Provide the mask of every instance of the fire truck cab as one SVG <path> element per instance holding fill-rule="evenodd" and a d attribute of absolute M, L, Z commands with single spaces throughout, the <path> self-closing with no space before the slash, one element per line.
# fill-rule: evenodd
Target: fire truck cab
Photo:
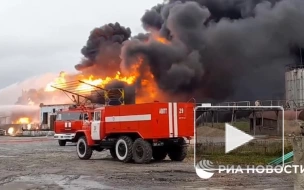
<path fill-rule="evenodd" d="M 93 151 L 109 150 L 112 157 L 123 162 L 129 162 L 133 160 L 136 164 L 149 163 L 152 158 L 155 160 L 163 160 L 168 155 L 172 161 L 183 161 L 187 154 L 187 144 L 186 139 L 190 140 L 194 135 L 194 103 L 179 103 L 175 102 L 163 103 L 156 102 L 152 103 L 107 106 L 94 109 L 92 121 L 87 125 L 83 125 L 82 129 L 77 130 L 73 135 L 74 141 L 77 141 L 77 154 L 79 158 L 83 160 L 90 159 Z"/>
<path fill-rule="evenodd" d="M 58 140 L 59 146 L 65 146 L 67 142 L 77 142 L 74 140 L 77 131 L 82 130 L 83 126 L 90 126 L 93 116 L 94 112 L 93 109 L 74 108 L 66 110 L 58 111 L 54 125 L 54 130 L 55 132 L 54 139 Z"/>

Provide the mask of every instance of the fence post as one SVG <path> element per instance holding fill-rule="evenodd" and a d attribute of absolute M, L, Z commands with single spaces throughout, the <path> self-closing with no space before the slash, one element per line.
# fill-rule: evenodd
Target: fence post
<path fill-rule="evenodd" d="M 304 137 L 300 136 L 301 137 L 297 136 L 299 137 L 294 137 L 293 142 L 294 161 L 294 165 L 297 165 L 304 166 Z M 302 190 L 304 186 L 304 174 L 298 173 L 302 170 L 299 168 L 297 168 L 297 172 L 295 173 L 294 184 L 294 190 Z"/>

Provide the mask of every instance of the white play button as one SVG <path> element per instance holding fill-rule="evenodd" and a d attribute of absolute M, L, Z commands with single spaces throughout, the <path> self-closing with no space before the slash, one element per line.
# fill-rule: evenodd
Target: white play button
<path fill-rule="evenodd" d="M 249 135 L 238 129 L 237 129 L 229 124 L 227 123 L 225 123 L 225 153 L 229 153 L 229 152 L 246 143 L 254 139 L 254 137 Z"/>

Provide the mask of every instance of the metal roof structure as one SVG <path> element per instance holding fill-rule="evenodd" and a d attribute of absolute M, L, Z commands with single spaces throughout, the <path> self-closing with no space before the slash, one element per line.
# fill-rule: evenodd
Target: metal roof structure
<path fill-rule="evenodd" d="M 72 95 L 73 101 L 79 103 L 81 102 L 80 98 L 83 98 L 85 102 L 86 101 L 88 100 L 92 103 L 100 103 L 99 101 L 104 98 L 104 104 L 109 105 L 113 102 L 119 102 L 119 104 L 124 104 L 124 89 L 118 88 L 106 89 L 99 86 L 90 84 L 81 80 L 77 80 L 75 81 L 69 81 L 64 83 L 60 83 L 50 86 L 65 93 L 73 94 Z"/>

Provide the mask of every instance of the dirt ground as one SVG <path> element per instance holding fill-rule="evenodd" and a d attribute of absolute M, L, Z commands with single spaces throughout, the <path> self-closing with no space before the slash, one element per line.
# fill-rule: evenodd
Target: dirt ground
<path fill-rule="evenodd" d="M 93 158 L 87 161 L 79 160 L 76 154 L 76 148 L 73 144 L 62 148 L 50 137 L 37 138 L 13 137 L 0 137 L 0 190 L 42 190 L 46 189 L 55 190 L 86 190 L 109 189 L 130 189 L 134 190 L 139 189 L 195 189 L 199 190 L 212 189 L 280 189 L 284 190 L 293 189 L 293 176 L 285 174 L 215 174 L 211 179 L 203 180 L 197 177 L 191 159 L 180 163 L 166 161 L 144 165 L 131 164 L 125 164 L 112 160 L 108 152 L 94 153 Z"/>

